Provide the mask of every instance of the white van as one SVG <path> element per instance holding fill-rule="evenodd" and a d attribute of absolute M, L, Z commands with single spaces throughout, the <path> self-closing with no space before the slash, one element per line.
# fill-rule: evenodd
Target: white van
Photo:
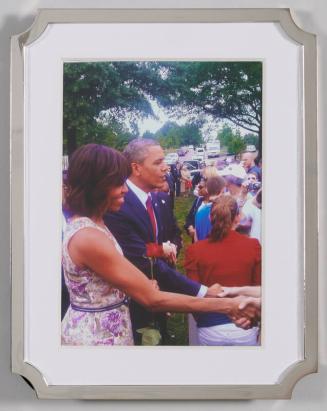
<path fill-rule="evenodd" d="M 208 158 L 213 157 L 218 157 L 220 153 L 220 143 L 218 140 L 217 142 L 211 143 L 207 143 L 207 156 Z"/>

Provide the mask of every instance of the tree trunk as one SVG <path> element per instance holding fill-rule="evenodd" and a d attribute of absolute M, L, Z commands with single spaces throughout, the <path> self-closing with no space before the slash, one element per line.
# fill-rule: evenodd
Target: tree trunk
<path fill-rule="evenodd" d="M 262 159 L 262 123 L 260 123 L 259 132 L 259 153 L 258 155 L 259 159 Z"/>

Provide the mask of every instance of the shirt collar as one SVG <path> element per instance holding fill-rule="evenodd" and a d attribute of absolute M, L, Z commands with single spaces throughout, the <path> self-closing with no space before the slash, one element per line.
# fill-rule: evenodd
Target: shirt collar
<path fill-rule="evenodd" d="M 126 182 L 130 190 L 133 191 L 133 192 L 141 202 L 146 209 L 146 202 L 148 198 L 149 193 L 147 193 L 145 192 L 128 179 L 127 180 Z"/>

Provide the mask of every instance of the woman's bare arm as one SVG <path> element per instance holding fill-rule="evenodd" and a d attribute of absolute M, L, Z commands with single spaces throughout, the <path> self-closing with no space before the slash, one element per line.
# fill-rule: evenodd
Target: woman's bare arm
<path fill-rule="evenodd" d="M 117 251 L 112 241 L 105 234 L 94 228 L 86 228 L 77 232 L 72 238 L 68 246 L 69 254 L 76 265 L 83 267 L 87 267 L 101 276 L 114 286 L 120 289 L 135 300 L 149 309 L 155 311 L 194 312 L 222 312 L 237 318 L 247 316 L 251 318 L 255 315 L 255 308 L 249 305 L 243 311 L 238 308 L 243 300 L 241 296 L 234 299 L 226 298 L 200 298 L 188 296 L 181 294 L 164 292 L 154 289 L 149 279 Z"/>
<path fill-rule="evenodd" d="M 261 297 L 261 286 L 252 286 L 232 287 L 228 287 L 220 286 L 222 287 L 222 291 L 217 295 L 220 297 L 233 297 L 243 295 L 243 296 L 256 297 L 256 298 Z"/>

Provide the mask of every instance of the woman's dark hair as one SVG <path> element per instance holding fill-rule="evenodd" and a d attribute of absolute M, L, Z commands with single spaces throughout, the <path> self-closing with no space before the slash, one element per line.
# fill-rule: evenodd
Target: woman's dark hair
<path fill-rule="evenodd" d="M 209 241 L 214 242 L 219 241 L 226 237 L 230 230 L 236 217 L 239 213 L 239 208 L 236 200 L 232 196 L 228 195 L 221 195 L 212 203 L 211 212 L 210 214 L 212 226 L 211 232 L 209 236 Z"/>
<path fill-rule="evenodd" d="M 67 175 L 67 186 L 68 190 L 66 199 L 66 203 L 71 213 L 89 217 L 95 216 L 100 217 L 106 210 L 108 191 L 113 188 L 123 185 L 127 177 L 130 173 L 130 167 L 126 159 L 121 153 L 116 150 L 103 145 L 93 144 L 87 144 L 77 149 L 72 155 L 70 159 Z"/>

